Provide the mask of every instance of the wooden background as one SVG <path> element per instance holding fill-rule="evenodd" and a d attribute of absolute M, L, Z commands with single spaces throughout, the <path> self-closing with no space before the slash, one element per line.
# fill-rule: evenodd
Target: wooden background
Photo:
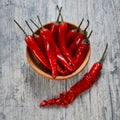
<path fill-rule="evenodd" d="M 120 0 L 1 0 L 0 3 L 0 120 L 120 120 Z M 78 25 L 81 19 L 85 17 L 85 21 L 81 28 L 84 28 L 86 24 L 86 20 L 89 19 L 90 21 L 90 26 L 88 31 L 92 30 L 94 31 L 91 37 L 90 42 L 91 40 L 92 54 L 89 63 L 81 73 L 73 78 L 67 81 L 52 81 L 42 77 L 35 73 L 29 66 L 26 59 L 25 53 L 26 45 L 24 41 L 24 35 L 14 23 L 13 20 L 15 19 L 23 26 L 27 33 L 31 34 L 30 30 L 26 27 L 24 20 L 29 20 L 30 17 L 37 22 L 36 16 L 39 15 L 43 23 L 46 23 L 51 21 L 55 21 L 58 14 L 56 7 L 57 4 L 63 7 L 62 13 L 65 21 L 68 21 Z M 57 95 L 61 92 L 66 91 L 69 87 L 75 83 L 81 78 L 83 74 L 89 70 L 93 63 L 99 59 L 104 49 L 107 41 L 109 45 L 108 53 L 105 61 L 103 67 L 99 80 L 94 84 L 92 88 L 77 98 L 73 104 L 68 106 L 68 108 L 56 107 L 39 108 L 39 102 L 45 99 L 50 98 Z M 34 30 L 36 29 L 31 23 Z"/>

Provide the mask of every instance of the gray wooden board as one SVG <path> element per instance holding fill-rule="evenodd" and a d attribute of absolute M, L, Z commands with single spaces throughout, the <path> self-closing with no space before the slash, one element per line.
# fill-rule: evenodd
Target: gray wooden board
<path fill-rule="evenodd" d="M 0 3 L 0 120 L 120 120 L 120 0 L 1 0 Z M 26 59 L 25 52 L 26 47 L 23 34 L 14 23 L 13 20 L 16 19 L 24 28 L 27 33 L 31 34 L 30 30 L 26 27 L 24 20 L 29 20 L 30 17 L 37 22 L 36 16 L 39 15 L 43 23 L 43 24 L 51 21 L 55 21 L 58 14 L 56 7 L 56 4 L 63 7 L 62 13 L 65 21 L 68 21 L 78 25 L 81 19 L 84 17 L 85 21 L 82 26 L 83 29 L 86 24 L 86 20 L 89 19 L 90 21 L 90 25 L 88 31 L 93 30 L 93 33 L 90 39 L 91 43 L 92 52 L 89 63 L 81 73 L 67 81 L 52 81 L 40 76 L 31 69 L 28 64 Z M 87 91 L 77 98 L 73 104 L 68 106 L 68 108 L 56 107 L 39 108 L 39 102 L 45 99 L 50 98 L 56 96 L 61 92 L 66 91 L 69 87 L 75 83 L 81 78 L 84 73 L 88 71 L 94 62 L 98 60 L 104 49 L 107 42 L 109 47 L 106 59 L 104 63 L 102 72 L 100 77 L 90 90 Z M 36 28 L 31 24 L 32 28 L 35 30 Z"/>

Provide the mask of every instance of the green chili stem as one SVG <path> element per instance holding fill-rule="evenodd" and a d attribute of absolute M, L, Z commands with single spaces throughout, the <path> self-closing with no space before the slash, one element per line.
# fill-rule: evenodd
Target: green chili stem
<path fill-rule="evenodd" d="M 57 23 L 59 23 L 59 19 L 61 15 L 61 10 L 62 10 L 62 7 L 60 7 L 59 14 L 56 21 Z M 57 5 L 58 6 L 58 5 Z M 58 8 L 59 8 L 59 7 Z"/>
<path fill-rule="evenodd" d="M 14 21 L 23 32 L 25 35 L 26 37 L 27 35 L 27 34 L 21 26 L 15 19 Z"/>
<path fill-rule="evenodd" d="M 25 21 L 26 23 L 29 28 L 34 35 L 34 32 L 26 20 Z"/>
<path fill-rule="evenodd" d="M 38 15 L 37 17 L 42 29 L 44 29 L 44 28 Z"/>
<path fill-rule="evenodd" d="M 30 20 L 39 30 L 39 26 L 31 19 Z"/>
<path fill-rule="evenodd" d="M 87 38 L 88 39 L 89 39 L 93 31 L 91 31 Z"/>
<path fill-rule="evenodd" d="M 104 60 L 105 55 L 108 47 L 108 43 L 107 43 L 104 51 L 100 60 L 99 59 L 99 63 L 101 63 L 102 64 Z"/>
<path fill-rule="evenodd" d="M 85 33 L 86 31 L 89 26 L 89 20 L 87 20 L 87 25 L 85 29 L 84 30 Z"/>
<path fill-rule="evenodd" d="M 84 20 L 84 18 L 83 18 L 77 28 L 77 32 L 78 31 L 80 30 L 80 26 L 81 26 Z"/>
<path fill-rule="evenodd" d="M 60 10 L 59 6 L 57 4 L 57 8 L 61 16 L 61 21 L 64 22 L 63 17 Z"/>

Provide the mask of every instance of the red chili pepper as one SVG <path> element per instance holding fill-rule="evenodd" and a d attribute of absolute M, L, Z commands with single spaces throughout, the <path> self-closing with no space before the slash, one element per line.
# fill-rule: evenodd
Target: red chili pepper
<path fill-rule="evenodd" d="M 56 52 L 54 47 L 51 43 L 50 41 L 52 40 L 52 36 L 51 32 L 47 29 L 44 29 L 40 31 L 40 33 L 43 39 L 46 52 L 47 55 L 52 69 L 52 75 L 54 79 L 57 75 L 57 57 Z"/>
<path fill-rule="evenodd" d="M 60 48 L 63 54 L 71 63 L 75 68 L 75 65 L 73 61 L 73 59 L 70 54 L 69 54 L 67 49 L 66 46 L 66 37 L 67 27 L 67 23 L 60 23 L 59 27 L 59 31 L 58 35 L 59 33 L 58 37 L 60 37 L 58 39 Z"/>
<path fill-rule="evenodd" d="M 53 39 L 50 40 L 50 41 L 53 46 L 55 47 L 57 56 L 57 60 L 67 69 L 70 71 L 73 71 L 73 69 L 69 64 L 63 55 L 62 55 L 60 50 L 59 47 L 58 47 Z M 39 28 L 34 21 L 30 19 L 31 22 L 38 28 Z M 63 75 L 63 72 L 60 73 Z M 37 16 L 38 18 L 40 17 L 38 16 Z M 40 34 L 40 36 L 41 36 L 41 35 Z M 59 70 L 59 72 L 60 72 L 60 71 Z"/>
<path fill-rule="evenodd" d="M 70 61 L 73 66 L 75 66 L 75 64 L 74 64 L 72 59 L 73 59 L 68 52 L 66 46 L 66 36 L 68 24 L 63 21 L 63 18 L 60 10 L 58 6 L 57 5 L 57 9 L 58 9 L 61 16 L 62 21 L 60 22 L 59 26 L 58 35 L 58 39 L 59 45 L 63 55 Z"/>
<path fill-rule="evenodd" d="M 80 26 L 81 26 L 84 20 L 83 18 L 82 20 L 76 29 L 74 29 L 70 30 L 67 34 L 67 40 L 66 38 L 67 47 L 71 46 L 70 45 L 76 37 L 78 34 L 80 30 Z"/>
<path fill-rule="evenodd" d="M 45 51 L 44 47 L 44 43 L 40 34 L 35 34 L 33 30 L 32 30 L 30 26 L 29 27 L 29 28 L 33 34 L 34 37 L 36 42 L 42 51 Z M 30 20 L 33 24 L 34 22 L 34 24 L 39 30 L 39 26 L 31 19 Z"/>
<path fill-rule="evenodd" d="M 73 56 L 76 52 L 77 49 L 80 42 L 81 40 L 82 42 L 82 40 L 87 38 L 87 36 L 83 38 L 81 37 L 81 33 L 79 32 L 77 36 L 75 38 L 73 42 L 69 47 L 68 50 L 69 54 Z"/>
<path fill-rule="evenodd" d="M 87 20 L 88 23 L 86 27 L 83 31 L 81 30 L 79 30 L 73 41 L 72 43 L 71 41 L 71 44 L 68 49 L 68 51 L 70 55 L 74 55 L 75 54 L 79 44 L 81 40 L 87 39 L 87 32 L 86 31 L 89 25 L 89 20 Z"/>
<path fill-rule="evenodd" d="M 45 29 L 42 25 L 40 19 L 38 15 L 37 17 L 38 19 L 40 24 L 41 24 L 41 26 L 42 30 L 40 30 L 40 34 L 43 40 L 46 52 L 47 55 L 51 66 L 52 72 L 52 76 L 54 79 L 57 75 L 57 56 L 54 45 L 53 45 L 51 41 L 53 41 L 53 38 L 51 32 L 47 29 Z"/>
<path fill-rule="evenodd" d="M 44 55 L 41 50 L 36 43 L 34 37 L 30 35 L 27 35 L 27 34 L 23 29 L 18 23 L 15 19 L 14 21 L 23 32 L 25 35 L 25 40 L 28 47 L 33 53 L 38 60 L 45 66 L 49 69 L 50 69 L 50 67 L 49 63 Z"/>
<path fill-rule="evenodd" d="M 54 103 L 53 101 L 51 104 L 48 104 L 48 101 L 50 100 L 45 100 L 42 102 L 41 102 L 40 106 L 42 107 L 44 106 L 53 105 L 66 106 L 74 101 L 76 97 L 82 93 L 83 92 L 89 89 L 97 79 L 99 75 L 102 68 L 102 65 L 105 55 L 108 45 L 109 44 L 107 44 L 102 56 L 99 62 L 97 62 L 94 64 L 93 65 L 89 72 L 86 73 L 81 80 L 76 83 L 76 84 L 69 88 L 71 89 L 69 91 L 65 93 L 61 93 L 59 97 L 59 98 L 56 99 L 56 98 L 50 99 L 52 101 L 54 99 Z"/>
<path fill-rule="evenodd" d="M 56 22 L 52 23 L 50 30 L 53 36 L 54 42 L 57 43 L 58 38 L 58 34 L 59 22 L 60 24 L 59 20 L 61 13 L 62 7 L 60 7 L 59 12 L 59 14 L 57 18 Z M 58 5 L 57 6 L 58 8 Z"/>
<path fill-rule="evenodd" d="M 77 66 L 76 69 L 82 64 L 85 59 L 90 48 L 89 39 L 88 41 L 89 37 L 88 39 L 81 40 L 78 47 L 77 52 L 75 54 L 74 58 L 74 62 L 76 65 Z M 91 36 L 92 32 L 92 30 L 90 34 Z"/>

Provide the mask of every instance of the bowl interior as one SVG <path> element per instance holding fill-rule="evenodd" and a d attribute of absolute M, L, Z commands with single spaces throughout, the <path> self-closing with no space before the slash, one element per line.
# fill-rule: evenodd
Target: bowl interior
<path fill-rule="evenodd" d="M 41 64 L 34 56 L 31 51 L 27 48 L 26 49 L 26 54 L 27 60 L 31 68 L 40 75 L 41 75 L 47 78 L 52 79 L 53 79 L 51 75 L 50 74 L 45 72 L 41 70 Z M 68 75 L 64 76 L 58 76 L 53 80 L 66 80 L 74 76 L 79 73 L 79 72 L 83 70 L 84 66 L 85 67 L 89 60 L 91 52 L 91 48 L 90 48 L 86 57 L 84 61 L 78 69 L 72 73 Z M 68 23 L 68 29 L 73 29 L 78 27 L 70 23 Z M 45 27 L 49 29 L 52 23 L 47 23 L 49 24 L 44 25 Z M 40 31 L 38 30 L 35 32 L 37 33 Z"/>

